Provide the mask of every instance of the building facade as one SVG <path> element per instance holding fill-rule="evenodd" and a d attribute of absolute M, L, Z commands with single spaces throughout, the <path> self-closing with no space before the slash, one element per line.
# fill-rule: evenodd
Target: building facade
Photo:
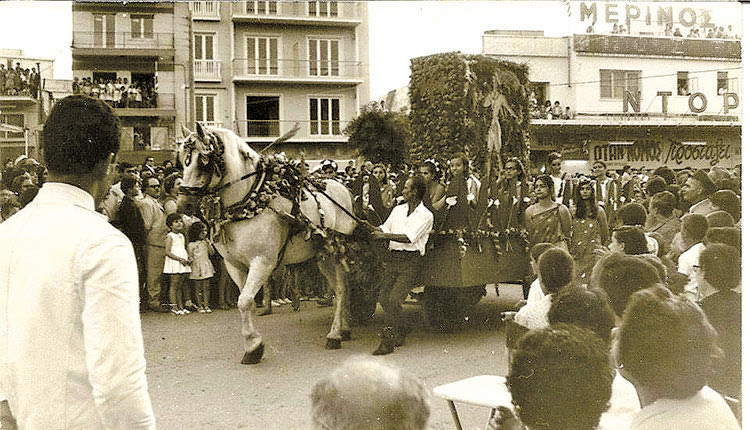
<path fill-rule="evenodd" d="M 192 32 L 191 45 L 194 83 L 193 104 L 194 119 L 200 123 L 231 129 L 257 149 L 261 149 L 299 124 L 300 129 L 292 138 L 273 149 L 294 156 L 304 155 L 308 159 L 333 158 L 353 158 L 353 151 L 346 145 L 347 137 L 342 133 L 347 124 L 358 115 L 360 106 L 369 101 L 369 60 L 367 7 L 366 2 L 313 1 L 299 2 L 250 0 L 233 2 L 205 1 L 191 2 Z"/>
<path fill-rule="evenodd" d="M 73 9 L 72 65 L 74 85 L 78 91 L 103 99 L 112 105 L 122 121 L 123 129 L 119 159 L 141 163 L 147 154 L 160 160 L 172 158 L 179 127 L 189 124 L 191 117 L 189 90 L 191 85 L 190 48 L 190 21 L 188 4 L 183 2 L 74 2 Z"/>
<path fill-rule="evenodd" d="M 531 139 L 531 163 L 540 168 L 550 151 L 562 152 L 567 160 L 579 160 L 578 166 L 598 160 L 604 161 L 611 169 L 625 166 L 653 168 L 664 165 L 677 169 L 688 167 L 700 168 L 718 165 L 730 168 L 741 162 L 741 45 L 738 39 L 661 36 L 656 32 L 641 32 L 637 34 L 585 33 L 559 37 L 545 37 L 542 32 L 520 31 L 487 31 L 483 37 L 483 53 L 502 59 L 528 64 L 532 102 Z M 663 17 L 662 26 L 670 22 L 675 28 L 681 25 L 676 11 L 663 12 L 659 9 L 652 13 Z M 548 118 L 543 105 L 548 101 L 553 104 L 560 102 L 561 118 Z M 581 3 L 584 10 L 594 8 L 596 3 Z M 679 11 L 679 17 L 691 15 Z M 609 5 L 601 3 L 602 12 Z"/>

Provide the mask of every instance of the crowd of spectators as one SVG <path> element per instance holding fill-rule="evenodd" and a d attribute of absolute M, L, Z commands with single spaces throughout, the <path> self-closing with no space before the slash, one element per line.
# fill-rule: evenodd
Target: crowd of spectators
<path fill-rule="evenodd" d="M 528 231 L 533 273 L 517 312 L 508 314 L 509 372 L 505 381 L 513 402 L 493 416 L 487 427 L 495 429 L 514 428 L 598 429 L 623 428 L 624 421 L 634 430 L 661 428 L 739 429 L 735 404 L 740 400 L 741 278 L 741 166 L 731 169 L 715 166 L 709 169 L 632 168 L 610 169 L 601 160 L 592 164 L 590 172 L 564 173 L 561 154 L 551 153 L 543 171 L 529 172 L 520 161 L 512 158 L 484 175 L 459 153 L 444 167 L 432 158 L 416 165 L 391 166 L 367 161 L 358 171 L 352 162 L 342 169 L 329 159 L 309 174 L 341 180 L 354 195 L 356 213 L 374 225 L 382 225 L 401 198 L 406 181 L 415 174 L 423 178 L 427 188 L 422 204 L 450 223 L 452 211 L 509 215 L 502 225 Z M 119 163 L 119 179 L 98 209 L 127 234 L 137 248 L 146 249 L 139 258 L 143 308 L 181 315 L 191 311 L 206 312 L 213 306 L 227 307 L 239 291 L 224 275 L 207 290 L 180 286 L 181 302 L 175 307 L 175 284 L 163 278 L 164 248 L 174 249 L 166 236 L 186 233 L 185 245 L 206 240 L 206 226 L 198 208 L 178 208 L 175 201 L 182 174 L 169 160 L 158 166 L 150 155 L 139 165 Z M 312 393 L 314 427 L 329 430 L 394 420 L 392 428 L 425 429 L 429 412 L 423 385 L 403 371 L 368 360 L 351 360 L 316 385 Z M 32 200 L 45 177 L 45 168 L 33 159 L 23 156 L 6 162 L 2 178 L 0 212 L 4 220 Z M 269 300 L 289 299 L 288 292 L 268 284 Z M 148 247 L 163 249 L 156 265 L 151 267 Z M 379 412 L 392 407 L 403 409 L 403 414 L 384 416 Z M 194 271 L 188 246 L 183 263 Z M 356 408 L 340 405 L 342 395 Z M 540 224 L 540 214 L 553 213 Z M 373 398 L 372 391 L 384 384 Z"/>
<path fill-rule="evenodd" d="M 740 39 L 740 36 L 734 32 L 732 25 L 720 26 L 697 28 L 690 28 L 684 35 L 679 26 L 675 26 L 671 23 L 667 23 L 662 30 L 659 31 L 659 36 L 674 37 L 700 38 L 717 39 Z M 622 24 L 614 23 L 609 34 L 631 34 L 631 30 L 630 23 Z M 594 26 L 590 25 L 585 31 L 590 34 L 595 32 Z"/>
<path fill-rule="evenodd" d="M 72 85 L 72 90 L 74 94 L 81 94 L 102 100 L 113 107 L 120 108 L 152 108 L 156 107 L 156 93 L 153 86 L 138 82 L 128 82 L 128 78 L 119 77 L 115 79 L 92 78 L 86 77 L 80 80 L 75 76 Z"/>
<path fill-rule="evenodd" d="M 567 120 L 574 118 L 574 114 L 570 107 L 566 105 L 564 109 L 559 101 L 555 101 L 554 105 L 550 100 L 546 100 L 543 105 L 540 105 L 534 93 L 532 93 L 530 97 L 530 117 L 533 119 L 544 119 Z"/>
<path fill-rule="evenodd" d="M 17 96 L 23 95 L 38 98 L 41 85 L 41 78 L 35 66 L 30 69 L 21 67 L 20 63 L 17 62 L 15 68 L 10 67 L 6 68 L 5 64 L 0 64 L 0 95 Z"/>

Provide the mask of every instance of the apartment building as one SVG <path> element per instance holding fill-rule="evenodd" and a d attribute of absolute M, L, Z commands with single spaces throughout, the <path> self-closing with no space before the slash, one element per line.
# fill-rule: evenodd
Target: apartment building
<path fill-rule="evenodd" d="M 188 4 L 183 2 L 74 2 L 73 9 L 72 67 L 74 84 L 79 91 L 101 98 L 111 104 L 121 119 L 123 128 L 120 159 L 141 163 L 147 154 L 159 160 L 172 158 L 176 140 L 181 126 L 189 124 L 192 117 L 189 95 L 192 82 L 192 69 L 190 65 L 190 21 Z"/>
<path fill-rule="evenodd" d="M 8 86 L 0 90 L 0 160 L 14 159 L 21 155 L 26 155 L 39 158 L 38 150 L 39 137 L 43 120 L 42 95 L 40 91 L 33 95 L 29 86 L 16 82 L 12 90 L 6 77 L 5 82 Z M 20 68 L 26 70 L 40 72 L 40 89 L 48 82 L 52 80 L 54 69 L 54 59 L 33 58 L 26 55 L 22 49 L 0 49 L 0 56 L 1 74 L 10 69 Z"/>
<path fill-rule="evenodd" d="M 273 149 L 294 156 L 304 154 L 307 159 L 334 158 L 351 158 L 354 152 L 346 146 L 347 137 L 342 133 L 347 124 L 358 115 L 360 105 L 369 101 L 369 68 L 367 2 L 306 1 L 300 2 L 251 0 L 234 2 L 204 1 L 191 2 L 193 76 L 194 80 L 193 109 L 195 121 L 231 129 L 257 149 L 264 147 L 299 124 L 301 128 L 293 138 Z"/>
<path fill-rule="evenodd" d="M 534 166 L 541 167 L 549 151 L 561 151 L 568 160 L 580 160 L 583 164 L 601 160 L 611 168 L 627 166 L 652 168 L 665 164 L 673 168 L 722 166 L 731 167 L 741 162 L 741 44 L 740 39 L 672 36 L 659 35 L 659 30 L 669 24 L 675 28 L 684 27 L 681 33 L 686 35 L 701 23 L 688 19 L 694 12 L 687 3 L 680 9 L 661 7 L 656 4 L 631 3 L 629 7 L 640 7 L 650 18 L 637 21 L 642 31 L 614 34 L 608 31 L 614 24 L 599 21 L 597 30 L 592 24 L 588 31 L 560 37 L 546 37 L 541 31 L 487 31 L 483 37 L 483 54 L 529 65 L 532 96 L 540 114 L 531 119 L 531 159 Z M 548 100 L 553 104 L 558 100 L 562 109 L 569 107 L 573 119 L 548 119 L 542 106 Z M 599 6 L 600 12 L 615 8 L 619 4 L 599 2 L 581 2 L 581 22 Z M 733 7 L 738 5 L 711 4 L 714 8 Z M 579 18 L 575 9 L 573 19 Z"/>

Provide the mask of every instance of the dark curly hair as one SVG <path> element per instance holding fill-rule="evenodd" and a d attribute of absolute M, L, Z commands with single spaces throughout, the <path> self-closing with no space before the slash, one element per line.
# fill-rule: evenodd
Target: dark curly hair
<path fill-rule="evenodd" d="M 686 399 L 694 395 L 705 386 L 712 374 L 714 361 L 721 354 L 715 342 L 716 332 L 701 309 L 687 299 L 675 296 L 664 287 L 659 286 L 634 293 L 629 300 L 618 335 L 617 359 L 628 376 L 639 384 L 651 389 L 658 398 Z"/>
<path fill-rule="evenodd" d="M 592 219 L 596 219 L 598 215 L 598 205 L 595 198 L 593 181 L 586 179 L 582 179 L 577 186 L 575 190 L 574 197 L 575 208 L 576 208 L 574 215 L 576 219 L 583 219 L 587 218 Z M 580 194 L 580 189 L 584 186 L 590 186 L 592 193 L 590 199 L 583 199 Z"/>
<path fill-rule="evenodd" d="M 570 285 L 563 288 L 554 299 L 548 313 L 549 324 L 562 323 L 568 323 L 593 331 L 608 347 L 611 340 L 611 333 L 614 326 L 616 317 L 608 296 L 602 289 L 594 287 L 586 287 L 579 285 Z"/>
<path fill-rule="evenodd" d="M 68 174 L 86 174 L 91 172 L 96 164 L 119 151 L 121 134 L 120 123 L 112 108 L 102 101 L 81 95 L 72 95 L 64 98 L 56 103 L 45 123 L 42 134 L 42 149 L 45 163 L 51 173 Z"/>
<path fill-rule="evenodd" d="M 561 430 L 592 430 L 597 428 L 602 414 L 609 408 L 614 372 L 606 345 L 592 331 L 569 324 L 556 324 L 545 329 L 530 331 L 520 339 L 517 350 L 513 357 L 506 383 L 521 420 L 529 428 L 539 429 L 546 428 Z"/>

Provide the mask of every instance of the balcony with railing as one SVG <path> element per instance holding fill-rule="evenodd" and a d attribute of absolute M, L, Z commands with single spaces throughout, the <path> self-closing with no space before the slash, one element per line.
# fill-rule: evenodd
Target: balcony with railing
<path fill-rule="evenodd" d="M 194 60 L 194 77 L 196 81 L 221 81 L 221 60 Z"/>
<path fill-rule="evenodd" d="M 319 61 L 276 59 L 271 58 L 261 59 L 252 59 L 238 58 L 233 60 L 233 78 L 235 82 L 280 82 L 348 84 L 355 85 L 364 82 L 362 62 L 348 61 L 339 61 L 323 60 Z"/>
<path fill-rule="evenodd" d="M 270 23 L 292 25 L 311 25 L 334 26 L 354 27 L 362 23 L 362 11 L 358 2 L 315 1 L 297 1 L 249 0 L 232 2 L 232 19 L 237 22 Z"/>
<path fill-rule="evenodd" d="M 199 123 L 203 126 L 206 127 L 222 128 L 224 127 L 222 122 L 220 121 L 196 121 Z"/>
<path fill-rule="evenodd" d="M 300 135 L 307 136 L 306 139 L 315 140 L 344 142 L 349 139 L 343 132 L 350 121 L 334 120 L 329 119 L 316 121 L 306 120 L 235 120 L 235 131 L 240 136 L 246 139 L 274 139 L 285 133 L 293 127 L 295 123 L 300 123 L 301 128 Z"/>
<path fill-rule="evenodd" d="M 640 56 L 690 57 L 695 58 L 717 58 L 741 61 L 741 41 L 733 39 L 712 39 L 658 36 L 613 35 L 605 34 L 575 34 L 574 39 L 574 50 L 580 54 L 594 54 Z"/>
<path fill-rule="evenodd" d="M 131 32 L 86 32 L 74 31 L 72 45 L 74 55 L 104 56 L 108 55 L 129 56 L 145 56 L 149 57 L 172 54 L 174 50 L 174 33 L 157 33 L 135 34 Z"/>
<path fill-rule="evenodd" d="M 216 21 L 220 20 L 220 1 L 191 1 L 190 6 L 191 16 L 193 20 L 207 20 Z"/>

